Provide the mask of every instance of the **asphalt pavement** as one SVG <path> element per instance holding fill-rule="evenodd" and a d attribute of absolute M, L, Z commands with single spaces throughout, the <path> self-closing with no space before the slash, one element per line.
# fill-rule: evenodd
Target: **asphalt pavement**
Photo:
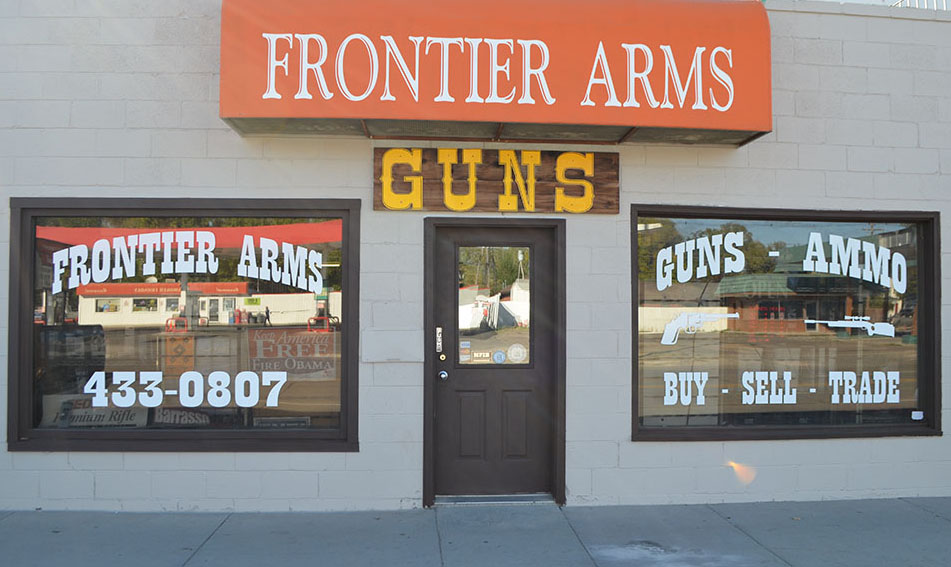
<path fill-rule="evenodd" d="M 243 567 L 317 565 L 368 566 L 532 566 L 641 567 L 864 566 L 951 566 L 951 498 L 905 498 L 900 499 L 667 506 L 558 507 L 551 503 L 490 505 L 440 505 L 432 509 L 378 512 L 305 513 L 141 513 L 12 511 L 0 512 L 0 565 L 15 567 L 42 566 L 213 566 Z"/>

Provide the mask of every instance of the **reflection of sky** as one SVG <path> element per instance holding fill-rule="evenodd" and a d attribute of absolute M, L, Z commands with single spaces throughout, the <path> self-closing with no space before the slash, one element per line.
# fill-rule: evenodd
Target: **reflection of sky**
<path fill-rule="evenodd" d="M 890 233 L 903 229 L 909 225 L 897 223 L 876 222 L 872 223 L 854 222 L 775 221 L 743 220 L 711 219 L 670 219 L 685 240 L 695 233 L 712 228 L 716 229 L 727 223 L 736 224 L 746 227 L 747 236 L 752 235 L 752 239 L 767 245 L 777 242 L 785 242 L 789 247 L 808 244 L 809 232 L 819 232 L 825 236 L 829 234 L 836 234 L 844 237 L 861 238 L 876 234 Z"/>

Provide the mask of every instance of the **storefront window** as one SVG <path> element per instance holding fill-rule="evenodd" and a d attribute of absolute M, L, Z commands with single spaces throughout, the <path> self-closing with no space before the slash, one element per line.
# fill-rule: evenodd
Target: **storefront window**
<path fill-rule="evenodd" d="M 188 209 L 137 208 L 126 201 L 120 210 L 107 201 L 82 204 L 83 212 L 43 200 L 13 204 L 25 236 L 20 261 L 34 275 L 30 289 L 13 290 L 34 298 L 31 332 L 20 336 L 33 356 L 18 362 L 18 375 L 10 377 L 19 389 L 18 444 L 47 447 L 54 442 L 72 449 L 112 447 L 151 450 L 162 444 L 241 450 L 353 450 L 356 438 L 356 238 L 358 205 L 322 207 L 320 202 L 295 202 L 296 207 L 274 209 L 274 203 L 228 206 L 190 203 Z"/>
<path fill-rule="evenodd" d="M 672 209 L 641 207 L 634 210 L 636 329 L 636 377 L 635 438 L 729 438 L 934 433 L 939 419 L 935 390 L 938 380 L 933 345 L 936 329 L 934 215 L 894 215 L 732 211 L 728 215 L 714 209 Z"/>

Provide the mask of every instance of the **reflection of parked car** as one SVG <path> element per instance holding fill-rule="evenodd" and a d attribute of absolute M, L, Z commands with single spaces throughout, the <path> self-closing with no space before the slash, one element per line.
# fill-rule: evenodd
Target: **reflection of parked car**
<path fill-rule="evenodd" d="M 316 316 L 308 319 L 307 330 L 310 332 L 340 332 L 340 322 L 337 317 L 329 316 Z"/>
<path fill-rule="evenodd" d="M 896 335 L 902 335 L 915 333 L 917 306 L 917 302 L 913 300 L 906 303 L 897 314 L 893 317 L 891 321 L 895 328 Z"/>

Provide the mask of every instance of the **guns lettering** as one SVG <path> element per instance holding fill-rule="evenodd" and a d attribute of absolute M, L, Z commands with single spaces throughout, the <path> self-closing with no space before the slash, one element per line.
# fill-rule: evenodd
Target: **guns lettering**
<path fill-rule="evenodd" d="M 824 324 L 831 328 L 859 328 L 865 330 L 869 336 L 875 335 L 879 335 L 891 337 L 895 337 L 895 330 L 892 324 L 885 322 L 880 322 L 874 323 L 870 322 L 870 317 L 846 316 L 844 320 L 835 321 L 815 320 L 808 319 L 804 321 L 807 324 Z"/>
<path fill-rule="evenodd" d="M 716 321 L 722 319 L 738 319 L 740 314 L 736 313 L 717 314 L 715 313 L 697 313 L 685 312 L 679 314 L 676 318 L 666 324 L 664 332 L 662 337 L 661 344 L 666 345 L 672 345 L 677 343 L 680 331 L 684 331 L 688 334 L 695 334 L 705 322 Z"/>

